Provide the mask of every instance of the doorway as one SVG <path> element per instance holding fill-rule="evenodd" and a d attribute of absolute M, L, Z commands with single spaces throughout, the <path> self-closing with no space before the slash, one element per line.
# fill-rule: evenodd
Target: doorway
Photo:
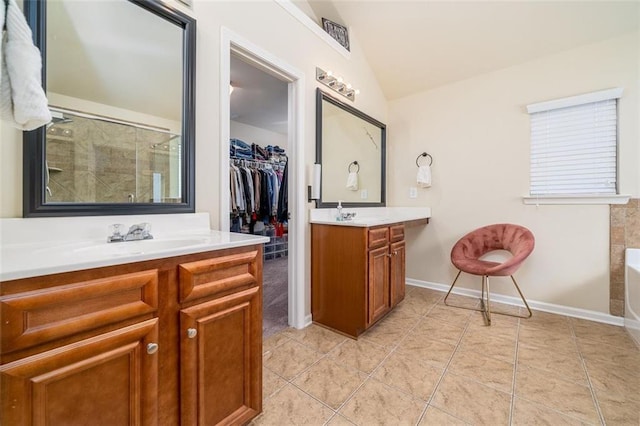
<path fill-rule="evenodd" d="M 264 244 L 263 261 L 263 337 L 266 338 L 286 328 L 288 324 L 288 223 L 288 83 L 257 67 L 252 62 L 232 51 L 230 61 L 230 194 L 231 198 L 230 231 L 269 237 L 269 242 Z"/>
<path fill-rule="evenodd" d="M 276 120 L 281 127 L 286 127 L 286 151 L 288 214 L 286 233 L 284 227 L 274 233 L 279 239 L 270 240 L 265 246 L 265 265 L 272 270 L 265 269 L 265 286 L 270 278 L 267 273 L 274 275 L 286 283 L 286 324 L 296 328 L 302 328 L 310 323 L 310 315 L 305 315 L 308 296 L 308 290 L 304 280 L 306 252 L 304 241 L 306 202 L 304 195 L 305 176 L 304 171 L 303 119 L 304 115 L 304 77 L 302 73 L 258 46 L 223 27 L 222 34 L 220 96 L 221 123 L 220 212 L 220 230 L 231 230 L 232 221 L 229 213 L 232 206 L 230 190 L 230 158 L 232 127 L 231 121 L 239 121 L 240 117 L 231 116 L 232 82 L 231 76 L 232 60 L 237 66 L 237 61 L 273 78 L 286 85 L 286 106 L 287 118 Z M 283 306 L 283 291 L 275 291 L 281 300 L 272 300 L 276 305 Z M 238 134 L 238 125 L 234 124 L 234 134 Z M 269 300 L 265 300 L 265 308 L 269 304 Z M 267 262 L 278 261 L 269 266 Z M 281 276 L 286 274 L 286 282 Z M 234 87 L 233 92 L 241 89 Z"/>

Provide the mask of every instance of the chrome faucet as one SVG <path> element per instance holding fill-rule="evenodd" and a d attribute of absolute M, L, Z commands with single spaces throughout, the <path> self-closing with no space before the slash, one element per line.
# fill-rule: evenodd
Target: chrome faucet
<path fill-rule="evenodd" d="M 153 237 L 150 233 L 150 229 L 151 227 L 149 223 L 141 223 L 139 224 L 135 224 L 131 226 L 126 234 L 123 232 L 125 228 L 124 224 L 114 224 L 109 226 L 109 234 L 107 238 L 107 243 L 134 241 L 153 239 Z"/>

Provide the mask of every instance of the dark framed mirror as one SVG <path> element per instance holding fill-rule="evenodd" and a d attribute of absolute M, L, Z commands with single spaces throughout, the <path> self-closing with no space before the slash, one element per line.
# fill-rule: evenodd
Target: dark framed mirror
<path fill-rule="evenodd" d="M 320 198 L 315 204 L 320 208 L 336 207 L 340 200 L 345 207 L 381 207 L 386 205 L 385 197 L 386 139 L 386 125 L 317 88 L 316 101 L 316 163 L 321 164 Z"/>
<path fill-rule="evenodd" d="M 52 216 L 187 213 L 195 211 L 195 63 L 196 20 L 170 5 L 156 0 L 116 0 L 105 2 L 91 2 L 68 0 L 25 0 L 24 9 L 36 45 L 42 53 L 42 78 L 53 119 L 48 125 L 24 134 L 23 163 L 23 217 Z"/>

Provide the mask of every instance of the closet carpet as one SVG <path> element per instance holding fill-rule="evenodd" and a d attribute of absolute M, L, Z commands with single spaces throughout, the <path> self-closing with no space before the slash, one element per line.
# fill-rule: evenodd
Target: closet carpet
<path fill-rule="evenodd" d="M 288 327 L 288 257 L 282 257 L 280 258 L 265 260 L 263 267 L 263 340 L 283 330 Z"/>

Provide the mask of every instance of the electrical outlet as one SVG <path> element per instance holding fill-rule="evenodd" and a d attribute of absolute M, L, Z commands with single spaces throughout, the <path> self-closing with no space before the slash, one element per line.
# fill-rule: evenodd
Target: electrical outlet
<path fill-rule="evenodd" d="M 362 189 L 360 193 L 361 199 L 367 199 L 368 197 L 368 193 L 367 189 Z"/>
<path fill-rule="evenodd" d="M 409 190 L 409 198 L 415 199 L 416 197 L 417 199 L 417 188 L 415 187 L 410 187 Z"/>

